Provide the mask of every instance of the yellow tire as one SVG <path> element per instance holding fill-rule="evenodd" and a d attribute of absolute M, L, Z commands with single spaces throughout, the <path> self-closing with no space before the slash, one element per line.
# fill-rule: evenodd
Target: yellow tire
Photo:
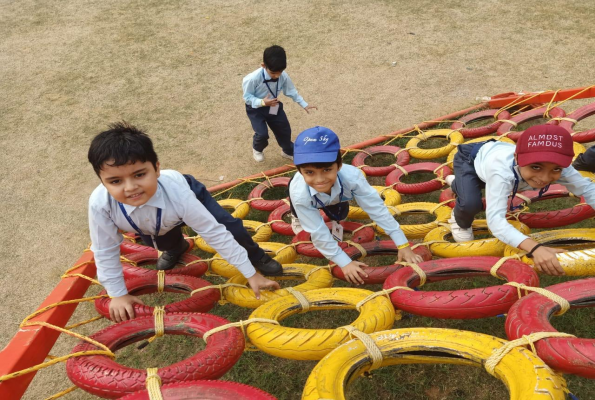
<path fill-rule="evenodd" d="M 254 232 L 252 239 L 256 242 L 263 242 L 269 240 L 272 235 L 272 230 L 269 224 L 260 222 L 258 221 L 242 220 L 242 222 L 247 231 Z M 194 241 L 196 246 L 202 250 L 211 253 L 216 253 L 216 250 L 206 243 L 203 238 L 197 235 Z"/>
<path fill-rule="evenodd" d="M 428 131 L 423 134 L 420 134 L 411 139 L 406 145 L 406 147 L 411 157 L 428 160 L 434 159 L 446 156 L 458 145 L 464 143 L 464 138 L 460 132 L 449 129 L 437 129 Z M 420 142 L 433 137 L 443 137 L 449 141 L 448 145 L 439 148 L 427 149 L 418 148 L 417 146 Z"/>
<path fill-rule="evenodd" d="M 246 333 L 251 342 L 262 351 L 278 357 L 299 360 L 319 360 L 339 345 L 350 339 L 350 333 L 345 328 L 327 329 L 306 329 L 286 327 L 272 323 L 257 322 L 249 324 L 246 328 Z M 349 288 L 329 288 L 309 291 L 301 294 L 308 300 L 310 310 L 330 310 L 355 309 L 357 303 L 374 293 L 369 290 Z M 359 317 L 354 321 L 350 325 L 363 332 L 370 333 L 391 328 L 395 318 L 395 311 L 393 306 L 386 296 L 378 296 L 361 305 Z M 251 314 L 250 318 L 265 318 L 280 321 L 292 315 L 302 312 L 302 307 L 296 296 L 289 295 L 271 301 L 259 307 Z"/>
<path fill-rule="evenodd" d="M 393 207 L 389 207 L 389 211 L 393 216 L 419 214 L 432 214 L 437 218 L 430 223 L 410 225 L 399 225 L 408 239 L 422 239 L 433 229 L 437 228 L 440 223 L 446 223 L 450 217 L 452 209 L 444 205 L 440 205 L 436 203 L 418 202 L 411 203 L 401 204 Z M 385 234 L 384 230 L 378 226 L 376 226 L 376 231 L 381 234 Z"/>
<path fill-rule="evenodd" d="M 494 350 L 498 349 L 508 342 L 500 338 L 473 332 L 449 329 L 427 328 L 408 328 L 391 330 L 373 333 L 370 336 L 382 354 L 382 366 L 405 364 L 458 364 L 482 368 Z M 564 400 L 566 395 L 566 382 L 562 376 L 554 373 L 543 361 L 525 348 L 516 346 L 495 367 L 495 376 L 504 382 L 509 391 L 511 400 Z M 353 339 L 342 345 L 323 358 L 312 371 L 306 383 L 301 400 L 328 399 L 340 400 L 345 399 L 344 390 L 354 380 L 372 367 L 372 360 L 367 349 L 361 340 Z"/>
<path fill-rule="evenodd" d="M 567 252 L 555 255 L 567 276 L 595 276 L 595 228 L 585 229 L 565 229 L 539 232 L 529 235 L 532 239 L 549 247 L 569 249 Z M 504 253 L 505 256 L 510 256 L 523 252 L 519 249 L 511 246 L 506 246 Z M 521 261 L 533 266 L 533 259 L 522 255 Z M 577 246 L 582 248 L 575 250 Z"/>
<path fill-rule="evenodd" d="M 574 155 L 573 160 L 581 154 L 585 152 L 586 150 L 585 146 L 580 143 L 576 142 L 573 141 L 573 145 Z"/>
<path fill-rule="evenodd" d="M 591 182 L 595 182 L 595 173 L 594 173 L 587 171 L 578 171 L 583 177 L 588 178 Z"/>
<path fill-rule="evenodd" d="M 502 142 L 509 143 L 514 145 L 515 143 L 514 141 L 504 136 L 485 136 L 473 139 L 464 142 L 463 144 L 468 144 L 484 142 L 490 140 L 494 140 Z M 452 167 L 452 163 L 454 159 L 454 157 L 458 150 L 458 147 L 456 147 L 448 154 L 446 162 Z"/>
<path fill-rule="evenodd" d="M 261 242 L 257 244 L 268 254 L 280 263 L 285 264 L 292 263 L 297 257 L 297 253 L 294 247 L 282 243 L 270 242 Z M 239 270 L 230 264 L 226 260 L 220 259 L 216 259 L 211 262 L 211 271 L 216 274 L 228 278 L 230 278 L 240 273 Z M 221 258 L 218 252 L 213 258 Z"/>
<path fill-rule="evenodd" d="M 245 201 L 237 199 L 226 199 L 217 201 L 220 206 L 227 210 L 232 210 L 231 215 L 236 218 L 243 219 L 247 216 L 250 210 L 249 203 Z"/>
<path fill-rule="evenodd" d="M 454 242 L 442 243 L 434 243 L 429 245 L 429 249 L 432 253 L 432 255 L 445 258 L 460 257 L 492 256 L 501 257 L 507 245 L 496 238 L 491 238 L 487 239 L 482 239 L 459 243 Z M 436 228 L 429 232 L 424 238 L 423 242 L 440 241 L 447 241 L 447 236 L 452 233 L 449 225 Z M 486 220 L 475 220 L 472 225 L 475 234 L 491 234 L 488 228 Z M 526 235 L 530 233 L 530 228 L 524 224 L 517 221 L 507 221 L 516 229 Z"/>
<path fill-rule="evenodd" d="M 374 190 L 375 188 L 379 194 L 383 198 L 385 206 L 395 206 L 401 203 L 401 195 L 395 190 L 389 187 L 373 186 Z M 369 219 L 370 218 L 366 212 L 362 208 L 358 207 L 350 207 L 349 212 L 347 218 L 355 220 Z"/>
<path fill-rule="evenodd" d="M 285 264 L 283 267 L 283 276 L 270 277 L 270 279 L 277 281 L 305 279 L 308 274 L 315 269 L 317 270 L 310 274 L 305 282 L 292 288 L 300 292 L 306 292 L 312 290 L 326 288 L 330 288 L 333 283 L 333 277 L 329 270 L 315 265 L 307 264 Z M 255 309 L 267 302 L 291 294 L 287 289 L 282 289 L 273 291 L 263 290 L 260 293 L 260 299 L 256 299 L 253 291 L 249 288 L 236 287 L 232 286 L 223 289 L 223 294 L 226 300 L 241 307 Z M 239 274 L 229 279 L 228 283 L 247 285 L 247 280 L 243 275 Z"/>

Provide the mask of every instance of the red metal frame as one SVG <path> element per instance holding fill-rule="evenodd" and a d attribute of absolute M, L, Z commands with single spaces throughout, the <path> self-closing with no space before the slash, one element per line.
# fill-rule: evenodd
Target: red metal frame
<path fill-rule="evenodd" d="M 0 353 L 0 376 L 28 368 L 43 362 L 59 336 L 60 332 L 45 327 L 37 326 L 28 326 L 20 329 L 9 343 Z M 62 279 L 41 305 L 38 309 L 57 302 L 82 298 L 90 285 L 89 281 L 82 278 L 75 277 Z M 510 104 L 514 101 L 520 100 L 519 105 L 534 94 L 519 95 L 512 93 L 507 94 L 492 97 L 487 103 L 482 103 L 472 107 L 440 117 L 431 122 L 422 123 L 418 125 L 420 129 L 432 127 L 442 120 L 455 119 L 465 114 L 488 105 L 493 108 L 502 107 Z M 12 400 L 20 399 L 37 372 L 32 372 L 0 383 L 0 398 Z M 65 326 L 76 308 L 76 303 L 52 309 L 32 319 L 32 321 L 43 321 L 61 327 Z M 363 148 L 382 142 L 394 135 L 402 134 L 412 130 L 413 127 L 392 132 L 390 135 L 381 136 L 345 147 L 349 149 Z M 94 277 L 96 273 L 95 266 L 93 262 L 83 265 L 72 272 Z M 561 90 L 555 95 L 555 100 L 559 101 L 564 100 L 580 92 L 583 88 Z M 527 101 L 531 103 L 548 103 L 552 98 L 555 92 L 545 92 Z M 243 182 L 239 179 L 234 181 L 214 186 L 208 189 L 211 193 L 228 188 Z M 290 171 L 293 166 L 284 166 L 264 172 L 268 176 Z M 93 258 L 92 252 L 86 252 L 74 265 L 91 262 Z M 592 88 L 574 98 L 595 97 L 595 88 Z M 245 179 L 250 179 L 262 177 L 262 173 L 251 175 Z"/>
<path fill-rule="evenodd" d="M 516 105 L 521 105 L 539 103 L 548 103 L 554 99 L 554 102 L 563 101 L 575 95 L 577 96 L 572 99 L 579 99 L 595 97 L 595 87 L 592 87 L 586 90 L 586 87 L 568 89 L 557 91 L 546 91 L 537 95 L 534 93 L 519 94 L 511 93 L 507 93 L 491 97 L 488 101 L 490 108 L 499 108 L 504 107 L 513 103 Z M 584 90 L 581 94 L 580 92 Z"/>

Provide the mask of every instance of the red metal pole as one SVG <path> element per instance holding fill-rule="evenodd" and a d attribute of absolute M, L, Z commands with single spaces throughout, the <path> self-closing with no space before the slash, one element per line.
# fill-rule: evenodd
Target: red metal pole
<path fill-rule="evenodd" d="M 582 87 L 580 88 L 568 89 L 557 91 L 547 91 L 538 94 L 536 93 L 516 94 L 512 93 L 508 96 L 493 96 L 488 102 L 490 108 L 500 108 L 514 103 L 516 105 L 521 105 L 537 103 L 548 103 L 554 99 L 553 102 L 562 101 L 576 95 L 573 99 L 578 99 L 595 97 L 595 87 Z M 580 92 L 584 90 L 581 94 Z"/>
<path fill-rule="evenodd" d="M 418 124 L 419 129 L 423 129 L 431 127 L 443 120 L 449 120 L 456 119 L 463 115 L 483 107 L 487 106 L 487 103 L 480 103 L 480 104 L 446 115 L 437 118 L 429 122 L 425 122 Z M 402 134 L 410 131 L 414 129 L 414 127 L 409 127 L 411 128 L 400 129 L 389 134 L 370 139 L 356 144 L 345 147 L 347 149 L 358 149 L 370 146 L 382 142 L 391 138 L 391 136 Z M 295 167 L 291 165 L 288 165 L 279 167 L 263 172 L 246 177 L 245 179 L 263 178 L 265 176 L 263 175 L 270 176 L 283 173 L 289 171 Z M 244 181 L 240 179 L 236 179 L 236 180 L 216 185 L 207 189 L 210 193 L 226 189 L 227 189 Z"/>
<path fill-rule="evenodd" d="M 60 332 L 49 328 L 38 326 L 27 326 L 20 329 L 8 344 L 0 353 L 0 376 L 8 374 L 34 366 L 43 362 L 59 336 Z M 57 302 L 82 298 L 92 282 L 82 278 L 74 277 L 62 279 L 40 306 L 38 310 Z M 37 372 L 32 372 L 0 383 L 0 399 L 12 400 L 21 398 Z M 31 321 L 43 321 L 61 327 L 65 326 L 78 305 L 72 304 L 54 308 L 32 319 Z M 93 256 L 92 252 L 85 252 L 74 265 L 90 262 L 71 272 L 83 274 L 90 277 L 94 277 L 96 272 Z"/>

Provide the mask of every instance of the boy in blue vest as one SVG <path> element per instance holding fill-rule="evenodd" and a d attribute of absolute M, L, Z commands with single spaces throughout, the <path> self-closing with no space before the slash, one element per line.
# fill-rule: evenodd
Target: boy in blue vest
<path fill-rule="evenodd" d="M 222 257 L 237 268 L 247 279 L 257 298 L 261 288 L 279 288 L 278 283 L 267 279 L 255 271 L 254 264 L 262 270 L 276 274 L 282 272 L 279 264 L 266 255 L 266 259 L 251 262 L 249 253 L 265 253 L 251 239 L 246 230 L 243 238 L 241 232 L 230 233 L 212 214 L 217 214 L 226 223 L 230 223 L 233 229 L 237 228 L 235 220 L 210 197 L 202 185 L 192 177 L 173 170 L 160 170 L 160 165 L 151 140 L 145 133 L 125 123 L 117 123 L 94 138 L 89 149 L 88 158 L 102 183 L 92 193 L 89 200 L 89 226 L 98 279 L 112 299 L 110 303 L 110 316 L 113 321 L 119 322 L 134 317 L 134 303 L 143 304 L 139 298 L 128 294 L 120 260 L 120 247 L 123 237 L 119 230 L 138 232 L 146 244 L 164 252 L 157 262 L 157 269 L 165 270 L 173 268 L 179 258 L 189 247 L 182 234 L 181 227 L 186 224 L 205 239 Z M 237 242 L 234 235 L 247 243 L 248 251 Z"/>
<path fill-rule="evenodd" d="M 424 260 L 413 252 L 408 241 L 398 223 L 390 214 L 377 191 L 370 185 L 361 171 L 353 166 L 342 164 L 339 140 L 336 134 L 328 128 L 317 126 L 304 131 L 295 139 L 294 162 L 298 170 L 289 185 L 290 201 L 292 209 L 292 226 L 296 234 L 303 229 L 311 234 L 311 239 L 314 245 L 325 257 L 341 267 L 347 281 L 354 284 L 364 284 L 362 277 L 368 276 L 361 268 L 367 264 L 351 259 L 340 247 L 336 241 L 342 241 L 342 228 L 339 222 L 347 217 L 350 200 L 355 199 L 360 207 L 391 237 L 398 249 L 398 261 L 418 263 Z M 327 227 L 320 213 L 320 208 L 333 222 L 332 234 Z"/>
<path fill-rule="evenodd" d="M 450 221 L 452 234 L 455 241 L 462 242 L 474 239 L 473 231 L 471 226 L 475 215 L 483 210 L 481 190 L 485 187 L 486 209 L 486 217 L 489 229 L 496 238 L 509 245 L 526 251 L 528 256 L 532 257 L 537 270 L 552 275 L 564 274 L 556 255 L 564 250 L 546 247 L 518 231 L 506 219 L 507 211 L 513 211 L 515 207 L 508 204 L 508 197 L 524 190 L 539 189 L 539 196 L 546 192 L 552 182 L 563 185 L 576 196 L 583 195 L 590 206 L 595 208 L 595 184 L 583 177 L 570 165 L 574 154 L 572 136 L 563 128 L 556 125 L 536 125 L 527 129 L 518 140 L 516 145 L 502 142 L 494 141 L 460 145 L 453 161 L 455 175 L 446 177 L 447 183 L 451 184 L 453 192 L 457 195 L 456 203 Z"/>
<path fill-rule="evenodd" d="M 277 95 L 281 92 L 295 101 L 308 113 L 317 107 L 308 104 L 299 94 L 288 74 L 284 71 L 286 67 L 286 53 L 282 47 L 275 45 L 264 50 L 262 67 L 244 77 L 242 83 L 244 100 L 246 104 L 246 111 L 254 130 L 253 143 L 253 156 L 256 162 L 264 162 L 264 150 L 268 145 L 268 133 L 267 124 L 271 129 L 279 145 L 282 149 L 281 156 L 288 159 L 292 160 L 294 151 L 291 139 L 291 128 L 282 104 L 279 100 Z"/>

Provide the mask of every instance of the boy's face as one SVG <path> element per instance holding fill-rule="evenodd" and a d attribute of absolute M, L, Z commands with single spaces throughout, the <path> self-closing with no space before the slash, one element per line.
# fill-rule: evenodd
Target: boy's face
<path fill-rule="evenodd" d="M 307 167 L 300 167 L 299 170 L 308 186 L 313 188 L 320 193 L 325 193 L 330 195 L 332 187 L 337 179 L 337 175 L 339 170 L 339 166 L 337 163 L 333 163 L 330 167 L 322 168 L 317 168 L 309 166 Z"/>
<path fill-rule="evenodd" d="M 261 65 L 266 71 L 272 79 L 278 79 L 281 75 L 283 71 L 284 70 L 278 71 L 271 71 L 263 62 Z"/>
<path fill-rule="evenodd" d="M 155 168 L 151 162 L 137 162 L 119 166 L 110 165 L 110 161 L 104 163 L 100 171 L 99 175 L 102 182 L 112 197 L 121 203 L 134 206 L 139 206 L 144 204 L 156 193 L 158 186 L 158 178 L 160 174 L 159 164 L 158 161 Z"/>
<path fill-rule="evenodd" d="M 548 162 L 540 162 L 526 165 L 519 168 L 521 176 L 528 184 L 534 188 L 540 189 L 555 181 L 559 180 L 562 172 L 563 168 L 554 163 Z"/>

